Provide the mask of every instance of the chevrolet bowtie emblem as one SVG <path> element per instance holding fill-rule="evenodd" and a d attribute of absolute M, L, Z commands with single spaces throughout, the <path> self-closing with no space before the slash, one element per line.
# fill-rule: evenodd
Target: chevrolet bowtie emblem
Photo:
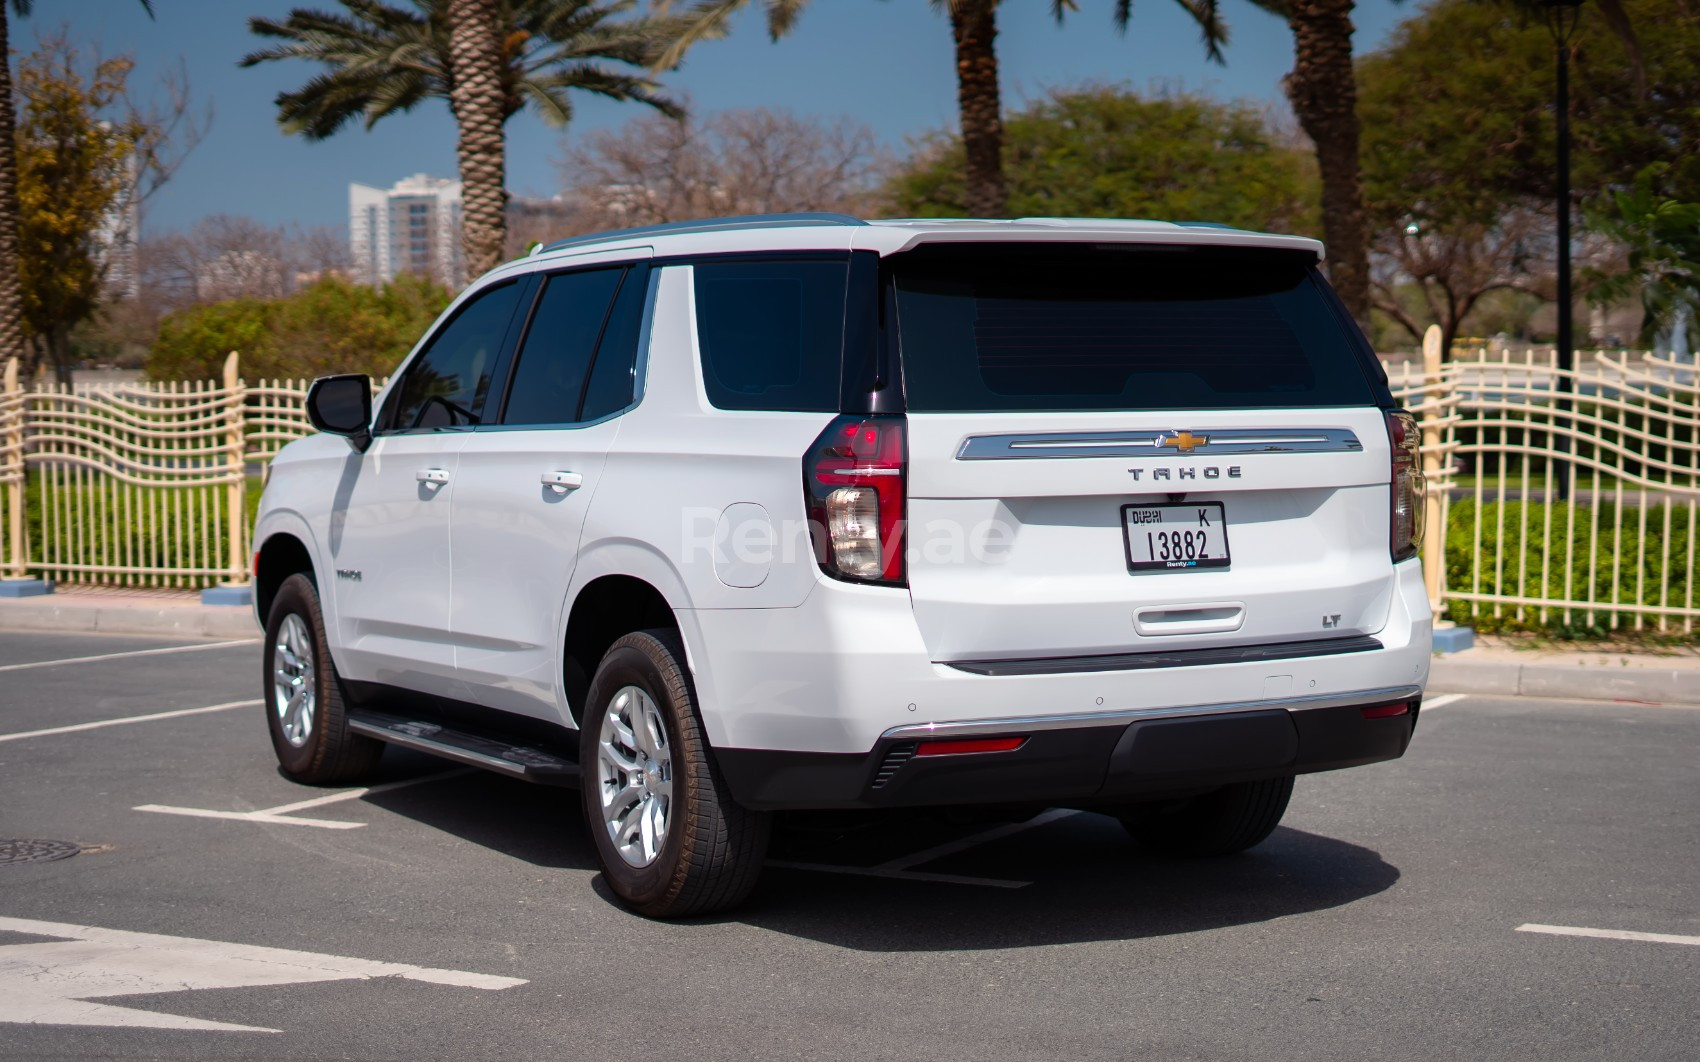
<path fill-rule="evenodd" d="M 1157 442 L 1157 447 L 1175 447 L 1184 453 L 1192 452 L 1198 446 L 1208 445 L 1209 440 L 1208 436 L 1200 435 L 1195 435 L 1188 430 L 1164 436 L 1160 436 Z"/>

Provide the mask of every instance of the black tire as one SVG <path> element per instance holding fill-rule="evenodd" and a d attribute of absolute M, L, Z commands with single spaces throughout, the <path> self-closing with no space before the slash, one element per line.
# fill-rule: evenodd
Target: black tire
<path fill-rule="evenodd" d="M 275 595 L 267 621 L 262 672 L 262 705 L 274 751 L 284 773 L 297 782 L 316 785 L 339 785 L 359 780 L 373 771 L 385 747 L 383 742 L 350 732 L 347 725 L 344 690 L 328 649 L 316 585 L 308 575 L 294 574 L 286 578 Z M 313 702 L 306 732 L 295 731 L 299 744 L 286 731 L 285 715 L 276 686 L 276 676 L 285 661 L 278 654 L 279 637 L 292 617 L 304 628 L 313 652 L 311 683 Z M 292 636 L 299 637 L 300 628 L 292 628 Z M 286 674 L 297 669 L 284 666 Z"/>
<path fill-rule="evenodd" d="M 715 763 L 696 708 L 694 692 L 676 632 L 651 630 L 625 635 L 610 647 L 597 669 L 586 698 L 581 734 L 582 804 L 604 879 L 615 896 L 632 911 L 654 918 L 678 918 L 727 910 L 746 899 L 758 880 L 769 839 L 772 816 L 743 808 L 733 801 Z M 621 855 L 604 814 L 603 799 L 621 792 L 612 780 L 604 781 L 599 735 L 616 696 L 633 686 L 648 696 L 665 726 L 671 796 L 666 802 L 666 827 L 661 844 L 647 865 L 634 865 Z"/>
<path fill-rule="evenodd" d="M 1278 778 L 1234 784 L 1184 800 L 1154 802 L 1123 807 L 1116 812 L 1127 832 L 1143 846 L 1165 854 L 1185 856 L 1218 856 L 1241 852 L 1265 840 L 1279 823 L 1289 803 L 1294 781 L 1292 775 Z"/>

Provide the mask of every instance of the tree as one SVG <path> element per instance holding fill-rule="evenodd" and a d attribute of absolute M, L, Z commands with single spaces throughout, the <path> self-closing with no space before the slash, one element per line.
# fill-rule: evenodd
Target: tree
<path fill-rule="evenodd" d="M 1001 99 L 995 43 L 997 0 L 928 0 L 934 8 L 947 13 L 954 39 L 961 135 L 963 139 L 966 189 L 964 208 L 970 215 L 1001 218 L 1007 211 L 1002 165 L 1003 133 Z M 697 0 L 680 19 L 683 30 L 658 60 L 658 65 L 676 65 L 689 47 L 701 41 L 725 36 L 732 15 L 749 4 L 751 0 Z M 770 37 L 776 41 L 790 31 L 807 0 L 764 0 Z M 662 15 L 669 14 L 675 6 L 674 0 L 651 0 Z"/>
<path fill-rule="evenodd" d="M 1548 214 L 1556 192 L 1553 44 L 1546 28 L 1511 5 L 1442 0 L 1400 26 L 1384 48 L 1361 59 L 1357 66 L 1364 188 L 1375 261 L 1376 307 L 1419 328 L 1438 322 L 1449 339 L 1461 328 L 1464 315 L 1447 307 L 1467 307 L 1484 292 L 1510 286 L 1552 298 L 1554 288 L 1543 268 L 1556 257 Z M 1573 193 L 1580 202 L 1632 185 L 1651 163 L 1668 162 L 1657 171 L 1653 192 L 1685 201 L 1700 201 L 1700 27 L 1682 16 L 1686 0 L 1627 0 L 1626 13 L 1637 25 L 1662 27 L 1640 45 L 1640 74 L 1625 38 L 1594 8 L 1584 8 L 1573 69 Z M 1413 306 L 1404 296 L 1410 283 L 1431 289 L 1433 297 Z M 1600 257 L 1599 239 L 1583 239 L 1582 259 Z M 1471 49 L 1458 49 L 1460 39 L 1475 42 Z"/>
<path fill-rule="evenodd" d="M 284 21 L 255 17 L 248 22 L 252 33 L 284 42 L 243 57 L 241 66 L 288 59 L 307 59 L 329 67 L 298 90 L 275 98 L 283 131 L 313 140 L 326 139 L 357 118 L 368 128 L 392 114 L 407 112 L 426 99 L 448 100 L 459 130 L 459 164 L 464 200 L 463 245 L 469 269 L 475 276 L 498 264 L 505 234 L 505 122 L 529 104 L 550 125 L 565 126 L 573 115 L 573 95 L 583 92 L 615 100 L 640 102 L 674 116 L 681 112 L 645 73 L 671 41 L 676 26 L 667 20 L 624 16 L 636 0 L 412 0 L 412 10 L 377 0 L 340 0 L 346 14 L 296 8 Z"/>
<path fill-rule="evenodd" d="M 1286 20 L 1294 36 L 1295 65 L 1283 83 L 1296 116 L 1314 146 L 1321 182 L 1321 206 L 1330 277 L 1349 311 L 1368 326 L 1368 274 L 1363 202 L 1359 183 L 1358 136 L 1352 66 L 1352 0 L 1250 0 L 1253 4 Z M 1207 57 L 1219 63 L 1230 33 L 1220 14 L 1219 0 L 1179 0 L 1201 27 Z M 1132 0 L 1117 0 L 1113 15 L 1118 29 L 1125 31 L 1132 15 Z M 1066 9 L 1075 8 L 1074 0 L 1052 0 L 1052 10 L 1060 22 Z"/>
<path fill-rule="evenodd" d="M 1644 314 L 1641 342 L 1651 346 L 1657 336 L 1693 321 L 1700 304 L 1700 202 L 1683 202 L 1658 195 L 1653 189 L 1659 169 L 1650 167 L 1637 181 L 1634 189 L 1607 196 L 1589 219 L 1591 227 L 1624 249 L 1623 268 L 1609 273 L 1597 270 L 1587 278 L 1593 283 L 1589 301 L 1605 306 L 1638 295 Z"/>
<path fill-rule="evenodd" d="M 833 123 L 804 118 L 780 110 L 758 109 L 725 111 L 702 120 L 640 117 L 618 131 L 592 133 L 569 157 L 566 168 L 573 229 L 582 232 L 716 216 L 799 211 L 864 212 L 869 203 L 878 156 L 873 133 L 867 127 L 843 120 Z"/>
<path fill-rule="evenodd" d="M 1552 259 L 1551 216 L 1531 204 L 1506 211 L 1494 222 L 1457 223 L 1430 231 L 1413 221 L 1405 229 L 1379 235 L 1373 260 L 1372 291 L 1374 307 L 1388 316 L 1415 341 L 1420 341 L 1430 322 L 1441 326 L 1443 352 L 1449 354 L 1465 323 L 1486 296 L 1497 291 L 1511 290 L 1550 295 L 1550 285 L 1531 271 L 1532 264 Z"/>
<path fill-rule="evenodd" d="M 998 0 L 929 0 L 935 10 L 944 10 L 950 19 L 955 50 L 964 189 L 961 210 L 972 216 L 1001 217 L 1009 212 L 1004 170 L 1004 134 L 996 43 Z M 685 27 L 660 62 L 675 65 L 689 47 L 700 41 L 725 36 L 732 15 L 749 4 L 751 0 L 697 0 L 682 18 Z M 764 0 L 770 37 L 776 41 L 790 30 L 808 0 Z M 1200 23 L 1212 50 L 1226 37 L 1214 15 L 1216 0 L 1177 0 Z M 1060 21 L 1066 11 L 1076 9 L 1077 0 L 1051 0 L 1051 11 Z M 663 14 L 672 11 L 676 0 L 651 0 Z M 1125 27 L 1130 0 L 1121 0 L 1120 23 Z"/>
<path fill-rule="evenodd" d="M 1249 106 L 1178 93 L 1146 98 L 1117 87 L 1096 86 L 1056 92 L 1009 117 L 1007 156 L 1011 211 L 1019 215 L 1054 216 L 1142 217 L 1160 220 L 1210 220 L 1243 227 L 1314 233 L 1316 226 L 1314 165 L 1306 152 L 1274 130 L 1265 114 Z M 886 184 L 890 208 L 901 216 L 949 216 L 960 212 L 964 197 L 960 141 L 939 133 Z"/>
<path fill-rule="evenodd" d="M 427 279 L 405 275 L 376 289 L 334 275 L 318 279 L 289 297 L 269 299 L 243 298 L 190 307 L 165 317 L 145 364 L 149 377 L 162 380 L 196 380 L 217 378 L 225 356 L 232 350 L 240 351 L 244 373 L 250 378 L 309 378 L 334 373 L 364 372 L 380 378 L 390 373 L 453 297 L 450 291 Z"/>
<path fill-rule="evenodd" d="M 23 328 L 23 298 L 19 273 L 18 244 L 19 205 L 17 161 L 14 141 L 10 135 L 0 135 L 0 364 L 13 357 L 23 360 L 27 353 Z M 28 18 L 33 7 L 33 0 L 0 0 L 0 132 L 15 129 L 14 88 L 10 65 L 9 14 Z M 140 0 L 145 10 L 152 16 L 151 0 Z"/>
<path fill-rule="evenodd" d="M 122 96 L 133 62 L 124 58 L 96 61 L 85 81 L 77 52 L 62 38 L 54 38 L 20 63 L 16 87 L 21 106 L 14 139 L 18 196 L 17 265 L 24 333 L 35 340 L 36 357 L 25 359 L 25 365 L 45 361 L 64 385 L 71 382 L 70 330 L 91 316 L 100 299 L 106 270 L 106 243 L 118 242 L 110 220 L 129 180 L 136 145 L 147 133 L 135 120 L 102 118 Z"/>

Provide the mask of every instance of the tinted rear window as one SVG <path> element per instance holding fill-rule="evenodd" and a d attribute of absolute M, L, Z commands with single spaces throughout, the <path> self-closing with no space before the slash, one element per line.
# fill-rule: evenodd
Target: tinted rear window
<path fill-rule="evenodd" d="M 1347 406 L 1377 404 L 1355 345 L 1305 254 L 1224 250 L 981 247 L 925 248 L 889 259 L 895 279 L 907 406 L 911 411 L 1124 410 Z"/>
<path fill-rule="evenodd" d="M 701 262 L 694 266 L 696 320 L 705 387 L 709 400 L 720 409 L 788 411 L 837 411 L 848 263 L 841 259 L 832 261 L 793 260 Z"/>

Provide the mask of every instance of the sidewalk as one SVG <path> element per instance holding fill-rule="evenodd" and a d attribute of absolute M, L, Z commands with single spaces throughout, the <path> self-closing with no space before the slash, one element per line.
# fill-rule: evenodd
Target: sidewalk
<path fill-rule="evenodd" d="M 1478 645 L 1462 652 L 1435 656 L 1427 689 L 1432 693 L 1459 693 L 1625 701 L 1700 707 L 1700 652 L 1691 647 L 1662 652 L 1594 650 L 1566 650 L 1521 648 L 1511 639 L 1478 637 Z"/>
<path fill-rule="evenodd" d="M 258 637 L 260 632 L 251 607 L 202 605 L 194 591 L 104 589 L 61 587 L 55 593 L 31 598 L 0 599 L 0 631 L 13 630 L 77 632 L 228 638 Z"/>

